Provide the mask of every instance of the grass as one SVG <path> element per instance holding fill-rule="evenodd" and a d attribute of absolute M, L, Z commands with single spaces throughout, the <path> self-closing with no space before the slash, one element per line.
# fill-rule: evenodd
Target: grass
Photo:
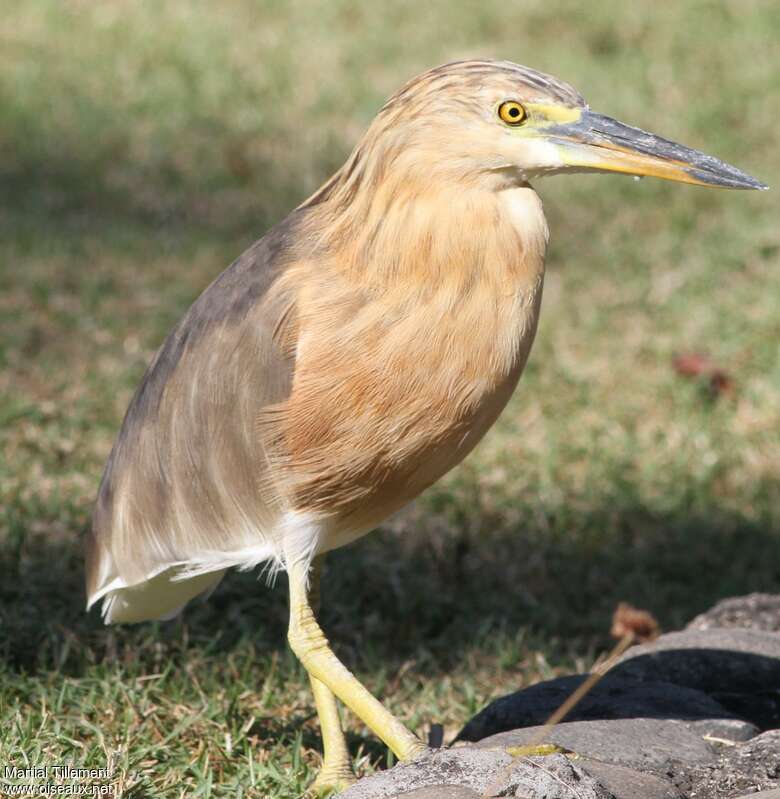
<path fill-rule="evenodd" d="M 404 80 L 431 64 L 470 55 L 505 57 L 555 73 L 578 86 L 598 110 L 718 154 L 776 187 L 780 177 L 776 130 L 780 109 L 776 47 L 780 9 L 773 0 L 673 4 L 603 2 L 597 6 L 566 1 L 359 4 L 355 2 L 197 2 L 12 0 L 0 21 L 0 618 L 0 764 L 114 768 L 115 796 L 298 797 L 315 772 L 320 741 L 304 674 L 285 646 L 286 603 L 283 581 L 271 592 L 250 575 L 231 575 L 211 600 L 174 624 L 108 629 L 83 612 L 81 545 L 100 473 L 131 392 L 167 330 L 214 275 L 337 168 L 385 96 Z M 520 389 L 500 421 L 472 456 L 406 512 L 360 543 L 334 554 L 325 583 L 324 625 L 343 659 L 417 731 L 442 722 L 449 737 L 493 697 L 553 675 L 586 668 L 605 646 L 611 609 L 621 599 L 653 610 L 667 629 L 678 626 L 722 596 L 776 588 L 780 577 L 780 355 L 778 203 L 774 192 L 737 194 L 611 177 L 571 176 L 539 184 L 553 233 L 539 338 Z M 736 392 L 713 399 L 701 382 L 682 379 L 670 366 L 675 352 L 705 351 L 734 377 Z M 351 716 L 347 723 L 357 769 L 366 774 L 386 762 L 383 747 Z"/>

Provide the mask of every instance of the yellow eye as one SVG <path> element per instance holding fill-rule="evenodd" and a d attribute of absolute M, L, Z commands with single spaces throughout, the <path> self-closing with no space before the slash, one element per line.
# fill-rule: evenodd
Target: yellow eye
<path fill-rule="evenodd" d="M 507 124 L 513 126 L 521 124 L 526 119 L 526 110 L 521 104 L 515 101 L 506 101 L 501 104 L 498 109 L 498 114 L 501 120 Z"/>

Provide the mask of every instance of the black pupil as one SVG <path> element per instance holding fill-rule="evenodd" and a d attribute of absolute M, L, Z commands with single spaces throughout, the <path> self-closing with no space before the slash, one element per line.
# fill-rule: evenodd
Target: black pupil
<path fill-rule="evenodd" d="M 513 107 L 509 109 L 509 114 L 511 117 L 515 117 L 519 116 L 520 112 L 518 111 L 520 110 L 515 107 Z"/>

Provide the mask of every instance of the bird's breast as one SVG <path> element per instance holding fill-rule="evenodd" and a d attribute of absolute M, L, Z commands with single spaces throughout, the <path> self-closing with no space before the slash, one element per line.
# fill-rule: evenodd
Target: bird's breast
<path fill-rule="evenodd" d="M 495 207 L 472 234 L 454 239 L 450 267 L 419 265 L 420 273 L 398 281 L 389 289 L 375 292 L 347 277 L 332 275 L 307 289 L 299 299 L 299 337 L 293 389 L 281 415 L 286 490 L 295 509 L 328 515 L 356 534 L 365 532 L 413 498 L 461 460 L 492 425 L 510 397 L 526 361 L 535 334 L 541 297 L 544 246 L 537 237 L 524 239 L 515 228 L 517 219 Z M 518 213 L 517 197 L 508 210 Z M 546 240 L 546 228 L 536 232 Z M 424 278 L 433 272 L 436 282 Z"/>

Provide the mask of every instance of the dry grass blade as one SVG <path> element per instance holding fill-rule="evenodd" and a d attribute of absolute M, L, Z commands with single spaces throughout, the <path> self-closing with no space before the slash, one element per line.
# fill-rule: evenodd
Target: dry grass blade
<path fill-rule="evenodd" d="M 533 754 L 536 749 L 545 742 L 553 728 L 571 712 L 617 662 L 624 652 L 635 643 L 652 640 L 659 635 L 660 629 L 658 622 L 649 611 L 638 609 L 622 601 L 614 611 L 611 632 L 612 637 L 619 637 L 619 641 L 603 662 L 596 667 L 581 684 L 548 719 L 536 735 L 528 744 L 521 747 L 512 747 L 511 753 L 515 755 Z"/>

